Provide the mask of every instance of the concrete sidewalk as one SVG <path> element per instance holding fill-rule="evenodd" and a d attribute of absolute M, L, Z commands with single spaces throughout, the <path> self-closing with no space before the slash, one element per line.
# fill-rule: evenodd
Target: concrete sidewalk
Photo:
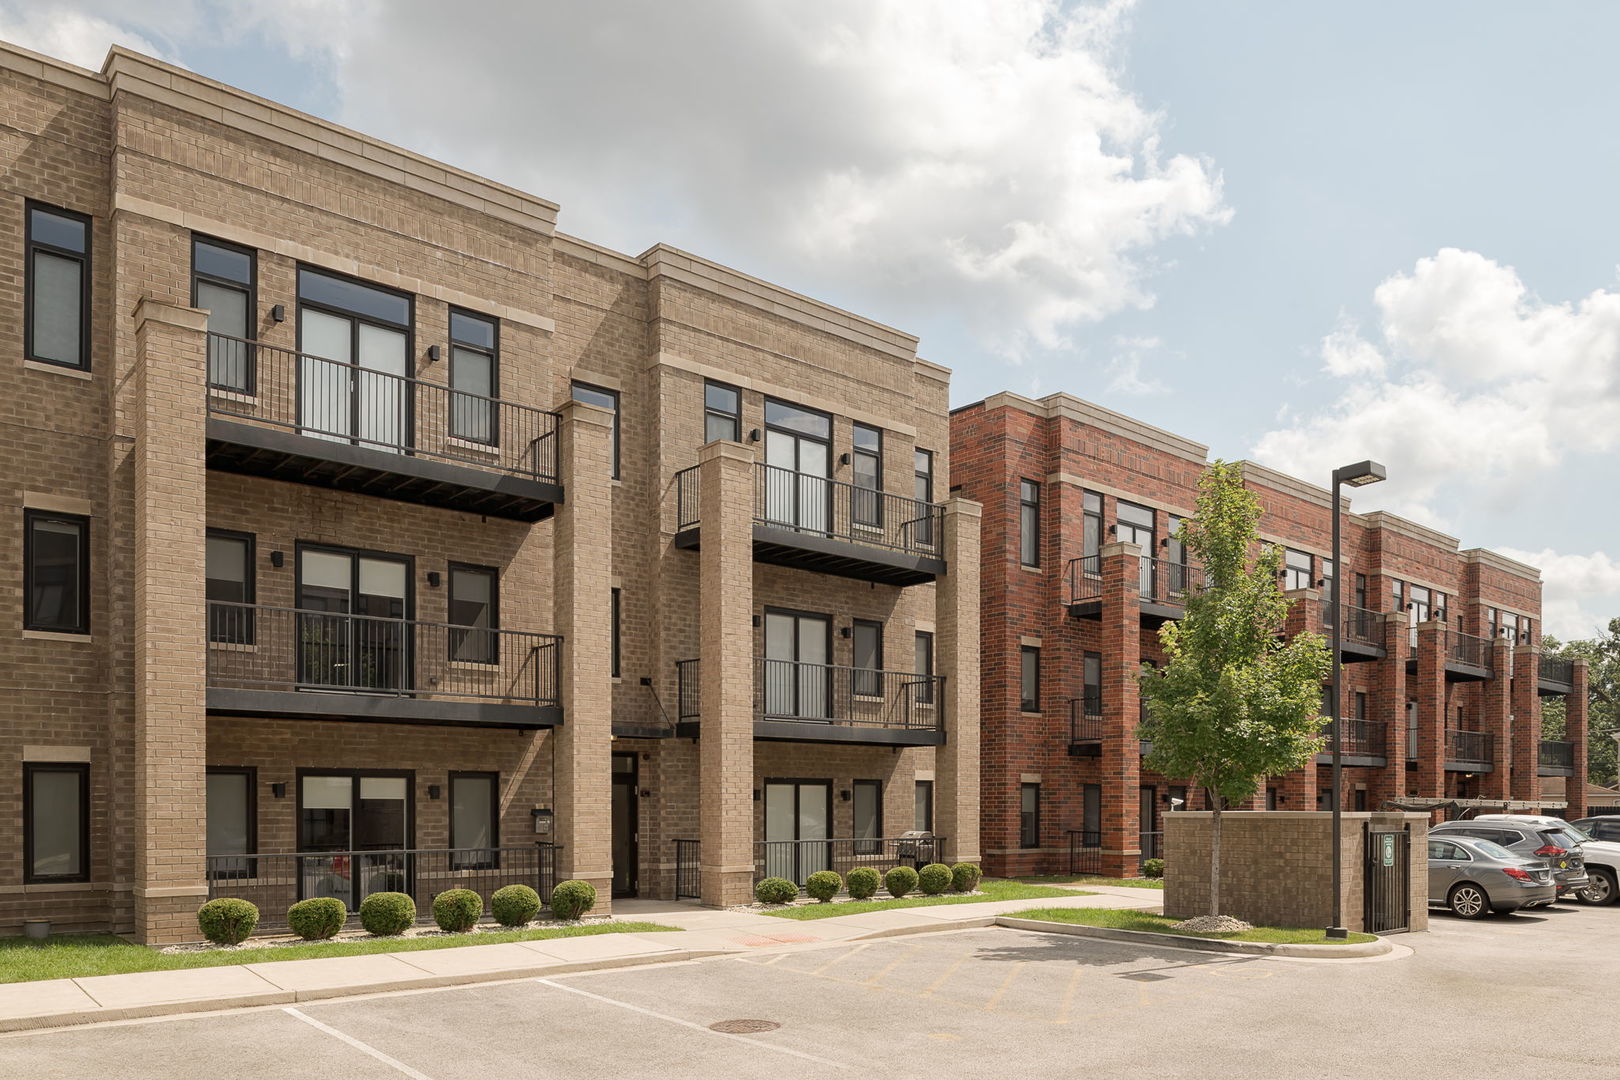
<path fill-rule="evenodd" d="M 727 953 L 814 947 L 825 943 L 990 926 L 998 915 L 1044 906 L 1158 908 L 1163 897 L 1159 891 L 1088 885 L 1095 895 L 1033 900 L 985 902 L 879 911 L 803 922 L 750 913 L 706 908 L 688 903 L 630 900 L 615 904 L 614 917 L 674 925 L 681 933 L 628 933 L 390 953 L 0 984 L 0 1032 L 45 1028 L 182 1013 L 299 1002 L 325 998 L 447 986 L 699 958 Z"/>

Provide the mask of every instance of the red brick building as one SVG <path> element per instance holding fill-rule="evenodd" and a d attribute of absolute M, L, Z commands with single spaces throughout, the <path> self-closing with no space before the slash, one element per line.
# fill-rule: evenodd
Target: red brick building
<path fill-rule="evenodd" d="M 1193 513 L 1207 447 L 1063 393 L 1033 400 L 1005 392 L 952 413 L 952 492 L 982 504 L 982 850 L 989 873 L 1062 872 L 1072 868 L 1129 874 L 1157 849 L 1162 813 L 1206 805 L 1184 778 L 1159 776 L 1143 767 L 1137 677 L 1142 666 L 1164 662 L 1156 629 L 1184 613 L 1183 598 L 1202 576 L 1175 538 L 1181 519 Z M 1547 799 L 1541 778 L 1585 775 L 1585 667 L 1540 658 L 1540 571 L 1388 513 L 1356 514 L 1346 498 L 1342 567 L 1344 809 L 1375 809 L 1392 799 L 1470 799 L 1522 802 L 1577 816 L 1584 811 L 1584 786 L 1570 783 L 1567 798 Z M 1295 599 L 1288 630 L 1329 632 L 1327 589 L 1332 574 L 1330 491 L 1246 461 L 1243 479 L 1262 502 L 1261 537 L 1285 549 L 1284 589 Z M 1312 767 L 1268 781 L 1253 807 L 1328 809 L 1330 756 L 1322 753 Z M 1567 741 L 1542 741 L 1540 697 L 1568 695 Z"/>

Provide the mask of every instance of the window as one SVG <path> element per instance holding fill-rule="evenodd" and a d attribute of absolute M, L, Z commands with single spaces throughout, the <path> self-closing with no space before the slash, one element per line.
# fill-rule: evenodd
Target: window
<path fill-rule="evenodd" d="M 1321 586 L 1325 594 L 1329 594 L 1335 578 L 1336 570 L 1333 560 L 1323 558 L 1321 562 Z"/>
<path fill-rule="evenodd" d="M 1101 845 L 1102 790 L 1101 784 L 1087 783 L 1082 786 L 1082 797 L 1081 844 L 1086 847 L 1097 847 Z"/>
<path fill-rule="evenodd" d="M 80 882 L 89 881 L 88 823 L 89 819 L 89 765 L 75 763 L 27 763 L 23 765 L 24 883 Z"/>
<path fill-rule="evenodd" d="M 1313 583 L 1311 574 L 1312 560 L 1311 554 L 1293 549 L 1285 549 L 1284 590 L 1310 589 Z"/>
<path fill-rule="evenodd" d="M 1084 492 L 1082 497 L 1083 519 L 1082 540 L 1083 544 L 1082 553 L 1084 557 L 1094 557 L 1098 555 L 1102 544 L 1103 524 L 1102 498 L 1098 493 Z M 1100 572 L 1100 568 L 1094 567 L 1091 572 Z"/>
<path fill-rule="evenodd" d="M 208 641 L 249 645 L 254 642 L 254 613 L 250 606 L 255 602 L 254 555 L 255 539 L 252 534 L 211 529 L 207 531 L 206 544 L 205 594 L 208 605 Z"/>
<path fill-rule="evenodd" d="M 452 624 L 449 634 L 450 656 L 453 661 L 486 664 L 499 663 L 498 636 L 498 570 L 491 567 L 450 564 L 449 577 L 448 621 Z"/>
<path fill-rule="evenodd" d="M 499 395 L 498 319 L 452 309 L 449 316 L 450 342 L 449 383 L 452 389 L 450 400 L 450 436 L 491 446 L 499 444 L 499 416 L 495 399 Z"/>
<path fill-rule="evenodd" d="M 25 356 L 31 360 L 85 370 L 90 368 L 89 330 L 91 225 L 88 216 L 31 203 L 27 204 L 26 245 Z"/>
<path fill-rule="evenodd" d="M 612 479 L 620 479 L 620 430 L 619 397 L 618 392 L 576 382 L 572 384 L 572 396 L 574 400 L 596 405 L 608 410 L 612 413 L 611 441 L 612 445 Z"/>
<path fill-rule="evenodd" d="M 1040 846 L 1040 785 L 1036 783 L 1022 783 L 1020 787 L 1020 848 L 1036 848 Z"/>
<path fill-rule="evenodd" d="M 89 562 L 88 547 L 89 520 L 80 516 L 26 510 L 24 515 L 25 607 L 25 628 L 38 631 L 89 634 L 88 587 Z"/>
<path fill-rule="evenodd" d="M 931 704 L 934 698 L 934 683 L 933 678 L 935 670 L 934 651 L 934 636 L 932 632 L 918 631 L 915 635 L 915 673 L 923 677 L 919 688 L 917 701 L 921 704 Z"/>
<path fill-rule="evenodd" d="M 858 695 L 879 697 L 883 694 L 882 683 L 882 623 L 870 620 L 858 619 L 853 622 L 852 635 L 852 661 L 854 685 L 853 692 Z"/>
<path fill-rule="evenodd" d="M 208 767 L 206 774 L 206 831 L 207 877 L 212 878 L 247 878 L 255 876 L 255 861 L 244 857 L 256 853 L 256 809 L 255 804 L 256 770 L 249 768 Z"/>
<path fill-rule="evenodd" d="M 880 854 L 880 845 L 876 842 L 883 836 L 882 821 L 882 783 L 878 780 L 855 780 L 853 786 L 853 828 L 855 840 L 855 855 L 871 855 Z"/>
<path fill-rule="evenodd" d="M 1037 646 L 1020 646 L 1020 710 L 1029 713 L 1040 712 L 1039 680 L 1040 676 L 1040 651 Z"/>
<path fill-rule="evenodd" d="M 935 541 L 933 533 L 934 517 L 930 509 L 934 499 L 933 473 L 934 469 L 934 456 L 932 451 L 917 448 L 914 452 L 914 497 L 918 503 L 916 528 L 913 535 L 916 542 L 924 546 L 932 546 Z"/>
<path fill-rule="evenodd" d="M 932 833 L 934 816 L 933 811 L 933 780 L 918 780 L 915 785 L 914 830 L 919 832 Z"/>
<path fill-rule="evenodd" d="M 1367 711 L 1368 695 L 1364 692 L 1357 691 L 1354 695 L 1354 718 L 1364 721 L 1367 717 Z"/>
<path fill-rule="evenodd" d="M 1321 704 L 1320 715 L 1325 718 L 1332 718 L 1336 712 L 1333 701 L 1331 684 L 1321 686 L 1321 695 L 1320 700 Z"/>
<path fill-rule="evenodd" d="M 298 315 L 297 406 L 300 433 L 345 440 L 376 450 L 399 453 L 412 447 L 415 396 L 408 380 L 412 375 L 412 297 L 394 291 L 305 266 L 297 271 Z"/>
<path fill-rule="evenodd" d="M 453 772 L 449 774 L 451 869 L 494 869 L 498 864 L 498 799 L 498 774 L 491 772 Z"/>
<path fill-rule="evenodd" d="M 622 593 L 620 588 L 611 588 L 610 593 L 610 677 L 619 679 L 622 674 Z"/>
<path fill-rule="evenodd" d="M 1101 653 L 1088 651 L 1083 654 L 1083 705 L 1085 716 L 1101 716 L 1103 708 L 1101 658 Z"/>
<path fill-rule="evenodd" d="M 1279 803 L 1279 792 L 1277 788 L 1273 786 L 1268 786 L 1265 790 L 1265 809 L 1269 811 L 1274 811 L 1278 809 Z"/>
<path fill-rule="evenodd" d="M 195 235 L 192 244 L 192 306 L 208 310 L 208 382 L 210 386 L 247 394 L 255 393 L 254 353 L 251 341 L 255 336 L 256 310 L 256 257 L 254 251 Z"/>
<path fill-rule="evenodd" d="M 882 430 L 858 422 L 853 427 L 852 517 L 853 523 L 875 527 L 882 527 L 882 505 L 880 493 L 882 488 Z"/>
<path fill-rule="evenodd" d="M 704 389 L 705 411 L 705 442 L 722 441 L 741 442 L 741 401 L 740 392 L 737 388 L 723 384 L 706 381 Z"/>
<path fill-rule="evenodd" d="M 1022 478 L 1020 485 L 1020 558 L 1021 565 L 1035 567 L 1040 566 L 1040 485 L 1033 481 Z"/>

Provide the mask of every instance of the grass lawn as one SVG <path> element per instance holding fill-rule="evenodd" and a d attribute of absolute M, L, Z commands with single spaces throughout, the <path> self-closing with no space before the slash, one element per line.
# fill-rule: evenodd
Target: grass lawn
<path fill-rule="evenodd" d="M 1118 878 L 1089 875 L 1034 875 L 1017 877 L 1013 880 L 1029 884 L 1095 885 L 1162 890 L 1164 886 L 1163 879 L 1135 878 Z"/>
<path fill-rule="evenodd" d="M 1269 943 L 1308 944 L 1341 944 L 1377 941 L 1373 935 L 1351 932 L 1346 940 L 1327 940 L 1323 930 L 1261 927 L 1245 932 L 1233 934 L 1192 933 L 1173 929 L 1176 920 L 1164 916 L 1123 909 L 1073 908 L 1045 908 L 1014 912 L 1012 917 L 1195 937 Z"/>
<path fill-rule="evenodd" d="M 798 920 L 810 920 L 884 910 L 925 906 L 964 904 L 979 902 L 1067 897 L 1091 894 L 1071 889 L 1060 889 L 1001 879 L 984 879 L 980 885 L 983 895 L 944 894 L 932 896 L 913 895 L 898 899 L 891 898 L 801 905 L 762 913 L 775 917 Z"/>
<path fill-rule="evenodd" d="M 42 942 L 21 938 L 0 938 L 0 983 L 318 958 L 413 951 L 618 933 L 674 931 L 678 928 L 647 922 L 614 922 L 472 934 L 355 941 L 336 941 L 281 947 L 166 954 L 107 934 L 55 935 Z"/>

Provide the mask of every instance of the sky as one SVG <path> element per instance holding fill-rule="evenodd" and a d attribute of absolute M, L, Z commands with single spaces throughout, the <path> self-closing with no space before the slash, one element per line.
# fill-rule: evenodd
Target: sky
<path fill-rule="evenodd" d="M 634 0 L 487 2 L 277 0 L 0 0 L 0 38 L 96 69 L 114 41 L 561 203 L 562 230 L 631 254 L 668 242 L 919 335 L 921 355 L 952 368 L 954 405 L 1005 389 L 1036 396 L 1063 390 L 1208 444 L 1214 457 L 1253 459 L 1324 485 L 1333 466 L 1374 457 L 1391 479 L 1354 493 L 1356 510 L 1388 509 L 1543 568 L 1546 630 L 1563 638 L 1588 636 L 1620 611 L 1620 547 L 1613 542 L 1620 466 L 1620 140 L 1613 138 L 1611 42 L 1620 39 L 1620 4 L 1598 0 L 1529 5 L 1508 0 L 1371 0 L 1333 5 L 1281 0 Z"/>

